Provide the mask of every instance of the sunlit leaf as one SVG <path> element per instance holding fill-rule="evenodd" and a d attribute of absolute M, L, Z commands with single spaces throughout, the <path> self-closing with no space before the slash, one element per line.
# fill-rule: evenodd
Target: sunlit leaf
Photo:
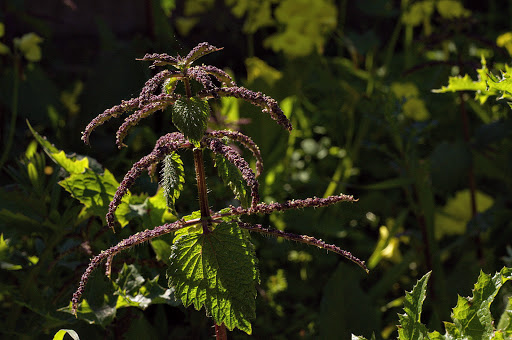
<path fill-rule="evenodd" d="M 256 266 L 257 261 L 254 255 L 253 247 L 246 234 L 234 223 L 220 223 L 211 233 L 204 235 L 201 230 L 180 236 L 175 240 L 171 257 L 171 265 L 168 271 L 169 285 L 175 288 L 175 295 L 182 300 L 183 304 L 187 307 L 192 304 L 198 310 L 204 306 L 209 316 L 219 325 L 224 323 L 229 330 L 238 328 L 249 334 L 251 333 L 251 325 L 250 320 L 255 318 L 255 307 L 256 285 L 259 281 L 259 276 Z"/>
<path fill-rule="evenodd" d="M 167 207 L 170 209 L 173 214 L 176 214 L 175 205 L 175 201 L 179 198 L 180 194 L 183 189 L 183 185 L 185 182 L 185 174 L 182 161 L 180 157 L 177 153 L 173 152 L 165 157 L 163 161 L 163 165 L 161 175 L 161 179 L 160 183 L 163 189 L 163 194 L 165 198 Z"/>
<path fill-rule="evenodd" d="M 73 155 L 67 155 L 62 151 L 58 149 L 53 145 L 44 137 L 37 133 L 32 127 L 28 121 L 27 122 L 28 126 L 35 138 L 43 148 L 46 153 L 53 161 L 59 165 L 70 174 L 82 173 L 85 169 L 89 167 L 89 160 L 86 156 L 80 159 Z"/>
<path fill-rule="evenodd" d="M 406 292 L 404 303 L 404 308 L 405 314 L 399 314 L 400 324 L 398 327 L 399 339 L 401 340 L 424 339 L 428 339 L 427 329 L 421 322 L 421 316 L 423 304 L 426 294 L 427 284 L 431 274 L 431 271 L 422 277 L 413 288 L 412 292 Z"/>
<path fill-rule="evenodd" d="M 491 275 L 481 272 L 477 282 L 474 287 L 473 294 L 471 298 L 458 297 L 457 305 L 453 310 L 452 316 L 454 323 L 459 330 L 462 337 L 474 339 L 486 339 L 491 337 L 494 331 L 493 320 L 490 309 L 491 304 L 496 296 L 502 285 L 506 282 L 512 279 L 512 269 L 508 268 L 503 268 L 500 272 L 491 277 Z"/>
<path fill-rule="evenodd" d="M 243 207 L 248 207 L 249 201 L 247 186 L 245 181 L 239 169 L 225 158 L 217 154 L 215 157 L 215 165 L 217 169 L 219 175 L 222 179 L 225 185 L 227 185 L 232 191 L 236 199 L 238 199 Z"/>
<path fill-rule="evenodd" d="M 202 138 L 206 130 L 210 111 L 208 102 L 197 97 L 194 97 L 186 99 L 179 99 L 174 103 L 172 111 L 172 119 L 173 123 L 185 136 L 187 138 L 196 143 Z"/>
<path fill-rule="evenodd" d="M 446 235 L 458 235 L 466 233 L 467 224 L 472 219 L 471 204 L 471 199 L 469 190 L 464 190 L 456 193 L 455 197 L 448 200 L 446 204 L 435 216 L 435 233 L 437 240 Z M 476 203 L 478 212 L 483 212 L 493 205 L 494 201 L 491 197 L 477 190 L 475 194 Z"/>
<path fill-rule="evenodd" d="M 70 336 L 73 340 L 80 340 L 78 333 L 76 331 L 69 329 L 61 329 L 54 335 L 53 340 L 63 340 L 66 334 Z"/>

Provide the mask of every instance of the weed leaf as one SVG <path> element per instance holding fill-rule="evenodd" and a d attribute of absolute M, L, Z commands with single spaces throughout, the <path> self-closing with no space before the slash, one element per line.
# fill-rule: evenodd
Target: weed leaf
<path fill-rule="evenodd" d="M 399 338 L 401 340 L 424 339 L 428 339 L 427 330 L 425 326 L 420 322 L 423 302 L 426 296 L 426 291 L 428 280 L 432 272 L 428 272 L 416 284 L 411 292 L 406 292 L 404 303 L 404 308 L 405 314 L 399 314 L 400 325 L 398 326 Z"/>
<path fill-rule="evenodd" d="M 179 99 L 174 103 L 172 111 L 172 122 L 185 137 L 197 144 L 203 136 L 206 130 L 210 111 L 208 102 L 198 97 L 193 97 L 186 99 Z"/>
<path fill-rule="evenodd" d="M 221 155 L 215 154 L 215 165 L 217 169 L 219 175 L 223 181 L 232 191 L 235 196 L 235 198 L 239 200 L 241 204 L 241 206 L 247 208 L 249 205 L 249 201 L 247 193 L 247 187 L 246 183 L 241 174 L 240 170 L 234 165 Z"/>
<path fill-rule="evenodd" d="M 165 157 L 163 163 L 161 185 L 164 191 L 164 196 L 166 200 L 166 206 L 170 209 L 172 213 L 176 215 L 175 204 L 176 199 L 178 199 L 183 188 L 183 184 L 185 183 L 185 174 L 184 170 L 183 163 L 180 157 L 177 153 L 173 152 Z"/>
<path fill-rule="evenodd" d="M 458 302 L 452 313 L 452 318 L 462 337 L 470 339 L 490 339 L 494 331 L 493 320 L 490 310 L 490 306 L 502 285 L 507 281 L 512 279 L 512 268 L 503 268 L 500 272 L 491 277 L 491 275 L 481 272 L 473 290 L 473 297 L 458 297 Z"/>
<path fill-rule="evenodd" d="M 204 306 L 208 315 L 212 317 L 215 323 L 219 325 L 223 323 L 230 331 L 237 327 L 250 335 L 252 330 L 250 320 L 255 318 L 255 307 L 256 285 L 259 281 L 259 274 L 256 266 L 257 262 L 252 245 L 246 233 L 239 229 L 235 223 L 220 223 L 210 234 L 203 234 L 201 230 L 193 230 L 176 238 L 173 245 L 170 259 L 171 263 L 168 273 L 169 285 L 175 288 L 176 297 L 182 300 L 185 308 L 192 304 L 198 310 Z"/>

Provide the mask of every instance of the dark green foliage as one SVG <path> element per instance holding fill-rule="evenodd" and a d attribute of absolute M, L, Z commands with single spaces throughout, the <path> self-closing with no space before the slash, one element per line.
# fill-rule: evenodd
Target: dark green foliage
<path fill-rule="evenodd" d="M 232 330 L 236 327 L 251 335 L 252 330 L 250 321 L 256 317 L 255 310 L 256 286 L 259 282 L 259 273 L 256 267 L 257 260 L 254 253 L 253 247 L 246 233 L 237 227 L 236 222 L 227 223 L 223 222 L 215 227 L 211 233 L 205 235 L 199 230 L 185 230 L 176 235 L 170 258 L 171 265 L 167 272 L 169 279 L 169 284 L 176 289 L 176 295 L 186 307 L 192 304 L 198 310 L 205 306 L 208 315 L 218 324 L 224 323 L 228 329 Z"/>
<path fill-rule="evenodd" d="M 399 340 L 428 339 L 434 340 L 467 339 L 472 340 L 481 339 L 498 340 L 507 338 L 510 334 L 509 323 L 509 313 L 508 308 L 504 311 L 496 329 L 490 309 L 491 305 L 503 284 L 512 279 L 512 269 L 505 267 L 493 276 L 481 272 L 474 287 L 472 297 L 464 297 L 458 296 L 457 305 L 453 309 L 451 314 L 452 322 L 444 322 L 446 332 L 444 336 L 437 331 L 429 332 L 421 319 L 423 304 L 427 294 L 427 286 L 431 273 L 425 274 L 417 283 L 411 292 L 406 292 L 404 304 L 405 314 L 399 314 L 400 325 L 398 327 Z"/>
<path fill-rule="evenodd" d="M 193 97 L 186 99 L 180 99 L 175 102 L 172 108 L 172 122 L 185 136 L 187 138 L 197 143 L 203 136 L 206 130 L 210 111 L 208 102 L 198 97 Z"/>
<path fill-rule="evenodd" d="M 235 198 L 239 200 L 242 207 L 248 207 L 250 202 L 248 193 L 248 189 L 246 184 L 239 169 L 223 157 L 219 155 L 215 155 L 215 167 L 224 184 L 228 186 L 234 194 Z"/>
<path fill-rule="evenodd" d="M 182 161 L 180 157 L 177 153 L 172 153 L 165 157 L 163 163 L 161 181 L 160 183 L 163 188 L 164 192 L 164 196 L 166 200 L 167 206 L 172 213 L 176 215 L 175 205 L 176 199 L 178 199 L 183 188 L 183 184 L 185 183 L 185 175 Z"/>
<path fill-rule="evenodd" d="M 372 259 L 368 277 L 353 266 L 340 266 L 338 258 L 314 247 L 253 235 L 261 276 L 251 336 L 276 339 L 319 338 L 322 334 L 348 340 L 350 332 L 378 339 L 397 339 L 397 314 L 403 306 L 403 296 L 425 272 L 432 271 L 420 320 L 430 332 L 457 332 L 455 324 L 447 323 L 457 295 L 468 296 L 480 269 L 489 274 L 512 264 L 509 248 L 512 237 L 512 134 L 508 89 L 511 5 L 507 2 L 417 1 L 257 1 L 167 1 L 151 0 L 143 6 L 132 3 L 120 7 L 105 5 L 95 21 L 84 20 L 91 4 L 83 4 L 72 10 L 66 1 L 44 10 L 39 5 L 21 1 L 6 1 L 0 16 L 0 52 L 5 44 L 10 52 L 0 55 L 0 155 L 0 207 L 0 337 L 48 339 L 60 329 L 74 329 L 82 339 L 123 338 L 212 338 L 211 321 L 200 311 L 162 304 L 145 309 L 120 308 L 112 322 L 100 327 L 57 310 L 66 306 L 89 259 L 134 233 L 175 220 L 162 193 L 143 171 L 116 212 L 116 221 L 125 225 L 113 234 L 103 229 L 104 209 L 92 203 L 104 204 L 112 197 L 113 173 L 117 184 L 135 160 L 150 152 L 155 139 L 172 130 L 172 109 L 153 113 L 131 129 L 124 140 L 127 147 L 118 152 L 114 142 L 115 125 L 109 121 L 91 135 L 91 147 L 84 146 L 79 135 L 91 118 L 106 108 L 139 94 L 142 83 L 157 73 L 136 60 L 149 51 L 185 56 L 197 41 L 209 41 L 225 49 L 195 61 L 191 68 L 208 62 L 231 73 L 238 84 L 274 97 L 294 127 L 289 135 L 247 102 L 233 98 L 210 99 L 209 127 L 239 130 L 259 145 L 266 166 L 259 177 L 261 201 L 268 203 L 347 192 L 358 199 L 357 203 L 319 209 L 308 209 L 247 219 L 289 232 L 313 235 L 326 242 L 346 246 L 364 259 Z M 159 275 L 159 286 L 167 287 L 165 274 L 173 242 L 172 234 L 140 244 L 112 261 L 111 278 L 115 282 L 125 263 L 136 266 L 146 283 Z M 175 206 L 180 214 L 198 209 L 190 150 L 179 150 L 187 181 Z M 209 199 L 212 209 L 236 203 L 230 187 L 219 179 L 211 158 L 205 156 L 209 193 L 223 193 Z M 511 337 L 510 314 L 510 287 L 505 284 L 491 306 L 496 328 L 503 330 L 503 338 Z M 85 206 L 59 184 L 80 171 L 91 189 Z M 44 40 L 28 44 L 41 50 L 41 61 L 29 61 L 13 40 L 33 31 Z M 174 77 L 156 87 L 167 86 L 167 93 L 183 96 L 186 91 L 182 80 Z M 54 150 L 48 142 L 39 147 L 25 124 L 27 117 L 36 131 L 58 146 Z M 179 60 L 167 60 L 170 72 L 180 72 Z M 214 85 L 231 82 L 224 74 L 216 73 Z M 90 291 L 111 291 L 92 279 Z M 121 125 L 129 110 L 128 106 L 119 111 L 118 121 Z M 233 339 L 249 338 L 244 332 L 232 331 Z M 100 266 L 94 275 L 101 278 L 105 269 Z M 244 157 L 249 154 L 242 145 L 238 150 Z M 140 103 L 130 103 L 131 109 L 138 110 Z M 201 85 L 192 80 L 192 91 Z M 105 179 L 104 192 L 99 185 Z"/>

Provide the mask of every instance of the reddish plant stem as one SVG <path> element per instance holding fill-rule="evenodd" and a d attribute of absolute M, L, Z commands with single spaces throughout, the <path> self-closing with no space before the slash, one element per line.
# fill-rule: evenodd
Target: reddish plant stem
<path fill-rule="evenodd" d="M 195 148 L 193 151 L 195 168 L 196 172 L 196 178 L 198 189 L 199 204 L 200 208 L 201 216 L 201 223 L 203 230 L 203 234 L 208 234 L 210 231 L 208 226 L 211 222 L 211 216 L 209 207 L 208 202 L 206 182 L 206 178 L 204 169 L 203 152 L 201 148 Z"/>
<path fill-rule="evenodd" d="M 223 323 L 220 325 L 215 324 L 215 332 L 216 340 L 227 340 L 227 332 L 224 323 Z"/>

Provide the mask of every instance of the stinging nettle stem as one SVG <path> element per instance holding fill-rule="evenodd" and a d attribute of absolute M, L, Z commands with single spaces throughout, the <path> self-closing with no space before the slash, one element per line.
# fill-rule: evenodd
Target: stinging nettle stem
<path fill-rule="evenodd" d="M 196 174 L 196 178 L 198 189 L 199 203 L 201 215 L 201 222 L 203 230 L 203 233 L 208 234 L 210 231 L 208 226 L 211 222 L 211 216 L 208 201 L 206 182 L 206 178 L 204 168 L 203 154 L 203 150 L 199 148 L 195 148 L 193 151 L 194 158 L 194 162 Z"/>

